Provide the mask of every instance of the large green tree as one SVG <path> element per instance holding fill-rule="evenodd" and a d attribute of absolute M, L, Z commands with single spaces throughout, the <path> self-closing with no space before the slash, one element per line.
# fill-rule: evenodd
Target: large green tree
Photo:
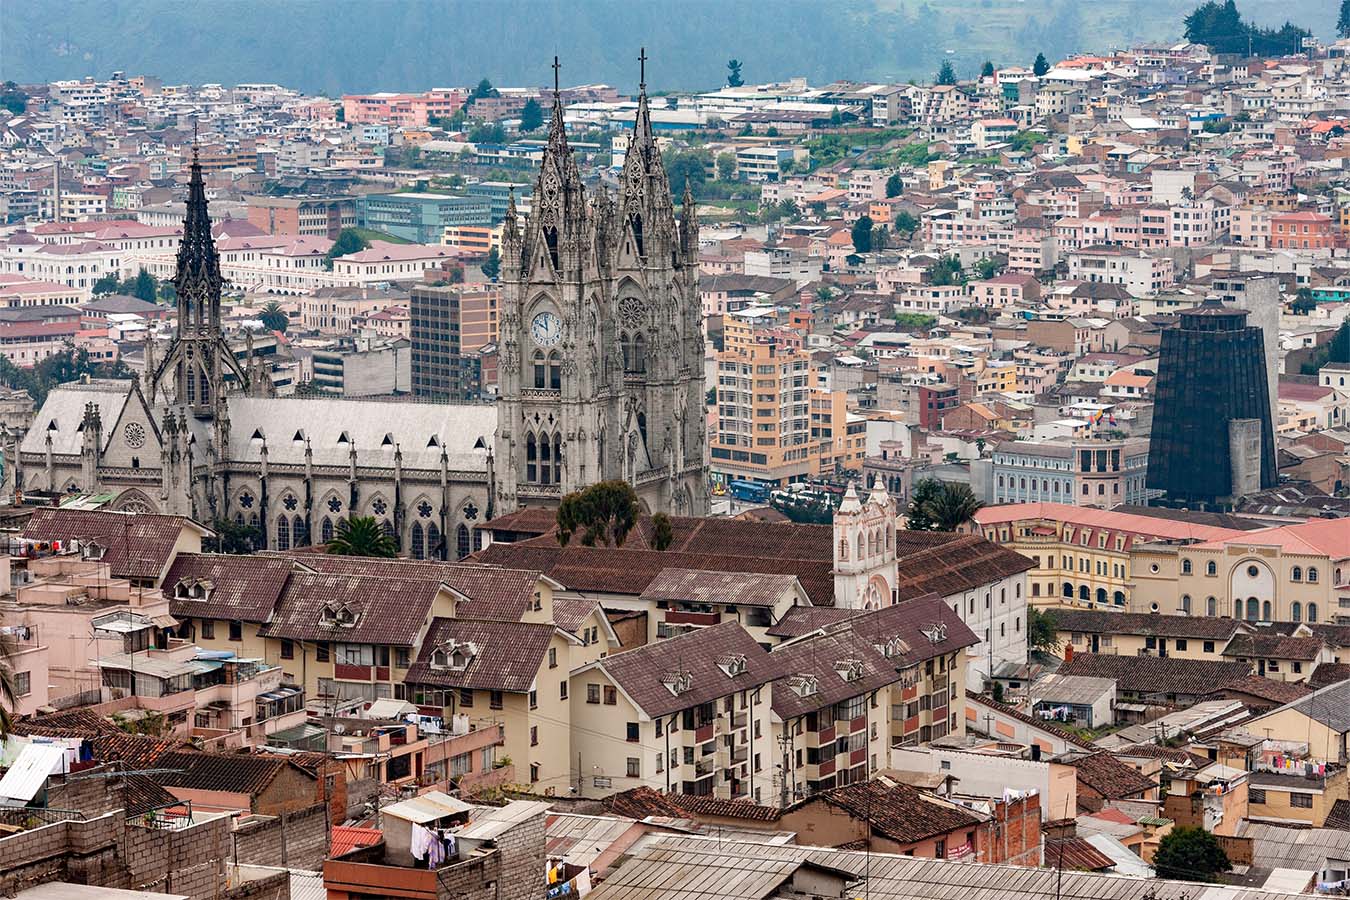
<path fill-rule="evenodd" d="M 13 723 L 13 716 L 19 700 L 11 661 L 14 649 L 11 637 L 6 634 L 0 634 L 0 741 L 4 740 L 10 733 Z"/>
<path fill-rule="evenodd" d="M 917 531 L 929 531 L 934 530 L 932 520 L 929 514 L 931 501 L 942 489 L 942 483 L 936 479 L 928 478 L 919 481 L 913 488 L 905 515 L 907 529 Z"/>
<path fill-rule="evenodd" d="M 556 515 L 557 537 L 560 544 L 565 547 L 574 535 L 580 533 L 581 543 L 586 546 L 604 545 L 620 547 L 637 521 L 639 513 L 638 499 L 632 487 L 625 481 L 616 479 L 597 483 L 583 490 L 567 494 L 562 499 Z"/>
<path fill-rule="evenodd" d="M 992 78 L 995 74 L 995 68 L 993 62 L 989 60 L 986 60 L 981 69 L 981 78 Z"/>
<path fill-rule="evenodd" d="M 145 268 L 140 268 L 131 286 L 131 294 L 139 299 L 151 303 L 156 301 L 158 294 L 158 289 L 156 280 Z"/>
<path fill-rule="evenodd" d="M 1037 77 L 1042 77 L 1049 71 L 1050 66 L 1046 58 L 1043 53 L 1038 53 L 1033 64 L 1033 74 Z"/>
<path fill-rule="evenodd" d="M 520 132 L 530 132 L 539 128 L 543 122 L 543 116 L 541 106 L 534 98 L 528 99 L 522 108 L 520 119 Z"/>
<path fill-rule="evenodd" d="M 1027 606 L 1027 641 L 1029 649 L 1049 653 L 1054 653 L 1058 651 L 1060 646 L 1057 634 L 1057 624 L 1053 610 L 1042 611 L 1035 606 Z"/>
<path fill-rule="evenodd" d="M 1350 38 L 1350 0 L 1342 0 L 1340 5 L 1336 28 L 1338 36 L 1342 38 Z"/>
<path fill-rule="evenodd" d="M 357 516 L 339 521 L 336 535 L 327 545 L 327 553 L 338 555 L 393 558 L 397 553 L 396 543 L 391 535 L 387 533 L 375 518 Z"/>
<path fill-rule="evenodd" d="M 957 82 L 957 77 L 954 68 L 949 60 L 944 60 L 936 77 L 936 84 L 941 85 L 955 85 Z"/>
<path fill-rule="evenodd" d="M 927 273 L 929 283 L 935 286 L 957 285 L 965 283 L 965 274 L 959 258 L 954 254 L 941 257 L 938 261 L 928 268 Z"/>
<path fill-rule="evenodd" d="M 492 247 L 489 251 L 485 260 L 480 268 L 484 276 L 490 280 L 495 281 L 500 273 L 500 255 L 497 247 Z"/>
<path fill-rule="evenodd" d="M 327 269 L 332 269 L 333 262 L 336 258 L 358 252 L 369 248 L 369 243 L 355 228 L 343 228 L 333 245 L 326 254 L 324 264 Z"/>
<path fill-rule="evenodd" d="M 901 195 L 904 191 L 904 186 L 903 181 L 898 173 L 893 173 L 888 177 L 885 189 L 887 198 L 893 198 Z"/>
<path fill-rule="evenodd" d="M 908 529 L 952 532 L 969 520 L 982 506 L 967 485 L 930 479 L 924 479 L 915 486 L 906 515 Z"/>
<path fill-rule="evenodd" d="M 1162 838 L 1154 856 L 1153 865 L 1159 878 L 1204 882 L 1215 882 L 1218 874 L 1229 871 L 1232 867 L 1230 860 L 1214 835 L 1198 826 L 1178 826 Z"/>
<path fill-rule="evenodd" d="M 860 253 L 870 252 L 872 248 L 872 232 L 874 223 L 870 216 L 862 215 L 853 225 L 851 231 L 851 237 L 855 252 Z"/>

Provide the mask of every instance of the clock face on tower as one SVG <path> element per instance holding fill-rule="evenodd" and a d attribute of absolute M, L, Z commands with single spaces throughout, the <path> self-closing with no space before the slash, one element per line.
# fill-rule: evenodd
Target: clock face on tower
<path fill-rule="evenodd" d="M 562 336 L 562 320 L 554 313 L 546 311 L 537 314 L 532 318 L 530 333 L 536 344 L 542 347 L 551 347 L 557 344 Z"/>

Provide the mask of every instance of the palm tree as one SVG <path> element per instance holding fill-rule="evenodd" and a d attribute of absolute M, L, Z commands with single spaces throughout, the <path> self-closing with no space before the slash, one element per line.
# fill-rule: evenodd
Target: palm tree
<path fill-rule="evenodd" d="M 374 517 L 363 517 L 357 516 L 338 522 L 337 535 L 327 544 L 327 553 L 342 555 L 392 558 L 396 556 L 397 550 L 393 537 L 384 530 Z"/>
<path fill-rule="evenodd" d="M 13 672 L 9 664 L 13 649 L 11 637 L 0 634 L 0 740 L 4 739 L 10 732 L 13 722 L 13 712 L 17 707 L 18 697 Z"/>
<path fill-rule="evenodd" d="M 925 511 L 932 524 L 932 529 L 938 531 L 953 532 L 972 517 L 983 506 L 967 485 L 956 483 L 943 483 L 941 489 L 933 494 L 926 504 Z"/>
<path fill-rule="evenodd" d="M 267 302 L 263 307 L 259 319 L 268 330 L 284 332 L 288 326 L 289 320 L 287 314 L 281 307 L 278 301 L 273 300 Z"/>

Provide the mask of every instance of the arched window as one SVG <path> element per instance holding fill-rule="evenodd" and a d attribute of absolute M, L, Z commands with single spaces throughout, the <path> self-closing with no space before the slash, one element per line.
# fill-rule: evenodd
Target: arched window
<path fill-rule="evenodd" d="M 538 482 L 538 453 L 536 439 L 534 433 L 528 433 L 526 440 L 526 481 L 532 483 Z"/>
<path fill-rule="evenodd" d="M 1068 582 L 1063 583 L 1062 593 L 1065 598 L 1073 598 L 1074 594 L 1074 589 L 1072 584 Z"/>
<path fill-rule="evenodd" d="M 297 514 L 293 519 L 292 541 L 294 546 L 298 547 L 305 546 L 309 544 L 307 529 L 304 518 Z"/>
<path fill-rule="evenodd" d="M 1318 623 L 1318 608 L 1316 603 L 1312 603 L 1310 602 L 1307 607 L 1307 619 L 1309 623 Z"/>
<path fill-rule="evenodd" d="M 1086 585 L 1081 585 L 1079 589 L 1079 599 L 1085 602 L 1090 601 L 1090 588 Z"/>
<path fill-rule="evenodd" d="M 630 214 L 630 224 L 635 243 L 636 251 L 638 256 L 645 256 L 645 250 L 643 228 L 643 223 L 641 215 L 637 213 Z"/>
<path fill-rule="evenodd" d="M 1192 598 L 1188 595 L 1183 595 L 1181 599 L 1181 604 L 1182 612 L 1186 615 L 1190 615 L 1192 611 Z"/>
<path fill-rule="evenodd" d="M 647 420 L 644 412 L 639 412 L 637 416 L 637 423 L 639 432 L 642 442 L 644 448 L 648 446 Z"/>
<path fill-rule="evenodd" d="M 415 559 L 425 559 L 424 533 L 420 523 L 414 522 L 411 527 L 410 532 L 410 550 L 411 556 Z"/>
<path fill-rule="evenodd" d="M 546 485 L 552 483 L 551 472 L 552 461 L 551 442 L 548 433 L 539 436 L 539 465 L 540 483 Z"/>
<path fill-rule="evenodd" d="M 462 559 L 468 556 L 470 552 L 470 540 L 469 529 L 463 523 L 457 527 L 456 533 L 457 559 Z"/>
<path fill-rule="evenodd" d="M 281 550 L 286 550 L 290 548 L 291 544 L 290 521 L 286 515 L 282 514 L 277 517 L 276 524 L 276 549 Z"/>
<path fill-rule="evenodd" d="M 633 367 L 632 371 L 636 373 L 645 373 L 646 349 L 646 342 L 644 334 L 640 332 L 635 335 L 633 343 L 634 350 L 633 355 Z"/>
<path fill-rule="evenodd" d="M 1334 581 L 1337 586 L 1343 584 L 1343 573 L 1341 568 L 1337 567 L 1334 571 Z"/>
<path fill-rule="evenodd" d="M 334 526 L 331 518 L 325 516 L 322 521 L 321 526 L 321 541 L 326 544 L 332 541 L 334 533 Z"/>
<path fill-rule="evenodd" d="M 559 266 L 558 233 L 556 226 L 544 226 L 543 232 L 548 251 L 553 268 L 557 270 Z"/>
<path fill-rule="evenodd" d="M 1235 600 L 1234 605 L 1234 618 L 1239 619 L 1243 619 L 1243 602 L 1240 598 Z"/>
<path fill-rule="evenodd" d="M 1259 603 L 1256 597 L 1249 597 L 1246 602 L 1246 618 L 1250 621 L 1256 621 L 1259 617 Z"/>
<path fill-rule="evenodd" d="M 1291 579 L 1295 582 L 1301 582 L 1303 578 L 1302 568 L 1298 566 L 1294 566 L 1291 571 Z"/>
<path fill-rule="evenodd" d="M 861 532 L 857 537 L 857 559 L 861 560 L 865 558 L 866 554 L 865 537 Z"/>
<path fill-rule="evenodd" d="M 1306 579 L 1308 583 L 1317 583 L 1319 577 L 1318 570 L 1314 567 L 1308 567 L 1306 575 Z"/>
<path fill-rule="evenodd" d="M 1113 597 L 1114 606 L 1124 606 L 1126 601 L 1125 594 L 1121 591 L 1115 591 Z"/>
<path fill-rule="evenodd" d="M 428 523 L 426 530 L 426 539 L 427 557 L 433 559 L 443 559 L 443 549 L 441 546 L 441 535 L 438 526 L 434 523 Z"/>
<path fill-rule="evenodd" d="M 1291 605 L 1291 621 L 1296 622 L 1302 622 L 1302 604 L 1298 601 L 1294 601 Z"/>
<path fill-rule="evenodd" d="M 848 560 L 849 556 L 849 545 L 846 537 L 841 536 L 839 543 L 839 555 L 841 560 Z"/>
<path fill-rule="evenodd" d="M 1267 600 L 1262 603 L 1262 621 L 1272 621 L 1272 608 L 1271 601 Z"/>
<path fill-rule="evenodd" d="M 1193 567 L 1191 560 L 1185 559 L 1182 563 L 1182 573 L 1186 575 L 1192 574 Z"/>
<path fill-rule="evenodd" d="M 560 390 L 561 386 L 561 356 L 559 352 L 555 350 L 549 353 L 547 358 L 548 380 L 548 388 L 552 390 Z"/>
<path fill-rule="evenodd" d="M 554 472 L 553 483 L 560 483 L 561 479 L 563 462 L 563 447 L 562 436 L 560 432 L 556 432 L 553 436 Z"/>
<path fill-rule="evenodd" d="M 1108 598 L 1108 591 L 1104 588 L 1098 588 L 1096 591 L 1096 603 L 1100 605 L 1106 605 Z"/>
<path fill-rule="evenodd" d="M 1217 600 L 1213 595 L 1206 598 L 1206 615 L 1213 617 L 1217 616 Z"/>
<path fill-rule="evenodd" d="M 1206 563 L 1206 572 L 1208 576 L 1213 576 L 1217 574 L 1217 565 L 1214 561 L 1210 561 Z"/>
<path fill-rule="evenodd" d="M 631 338 L 628 332 L 624 331 L 620 333 L 620 338 L 622 357 L 623 371 L 626 372 L 632 371 L 633 350 Z"/>
<path fill-rule="evenodd" d="M 545 356 L 542 350 L 536 350 L 533 355 L 533 373 L 534 387 L 537 389 L 545 389 L 547 385 L 547 366 Z"/>

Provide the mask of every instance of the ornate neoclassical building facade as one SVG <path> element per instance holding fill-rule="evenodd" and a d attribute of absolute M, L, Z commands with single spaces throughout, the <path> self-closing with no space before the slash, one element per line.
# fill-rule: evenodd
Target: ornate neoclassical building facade
<path fill-rule="evenodd" d="M 176 513 L 210 524 L 221 520 L 257 526 L 264 546 L 279 549 L 325 541 L 348 515 L 372 516 L 414 557 L 460 558 L 475 548 L 475 523 L 522 506 L 556 505 L 562 493 L 608 478 L 624 478 L 634 485 L 648 511 L 706 514 L 703 349 L 697 287 L 697 228 L 687 196 L 683 227 L 674 218 L 669 188 L 652 135 L 644 89 L 619 198 L 583 189 L 557 104 L 528 222 L 509 213 L 504 237 L 500 399 L 495 407 L 275 397 L 266 373 L 249 353 L 241 363 L 223 338 L 220 322 L 221 275 L 199 164 L 192 164 L 184 234 L 176 262 L 177 328 L 162 361 L 148 353 L 143 379 L 64 384 L 50 392 L 19 448 L 15 484 L 19 489 L 107 495 L 111 508 Z"/>

